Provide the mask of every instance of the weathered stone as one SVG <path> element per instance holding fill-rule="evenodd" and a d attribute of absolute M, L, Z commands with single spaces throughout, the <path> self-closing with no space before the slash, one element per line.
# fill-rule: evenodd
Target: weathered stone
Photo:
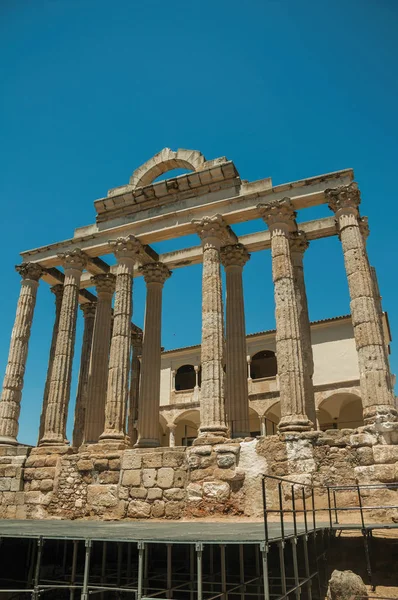
<path fill-rule="evenodd" d="M 147 499 L 150 500 L 161 499 L 163 495 L 163 490 L 159 488 L 149 488 L 148 490 L 148 494 Z"/>
<path fill-rule="evenodd" d="M 164 516 L 165 514 L 165 505 L 164 501 L 157 499 L 156 499 L 153 504 L 151 508 L 151 516 L 154 518 L 160 518 Z"/>
<path fill-rule="evenodd" d="M 244 471 L 240 469 L 216 468 L 213 473 L 213 477 L 217 480 L 226 481 L 239 481 L 243 480 L 245 476 Z"/>
<path fill-rule="evenodd" d="M 174 471 L 173 469 L 168 467 L 164 467 L 159 469 L 157 475 L 157 483 L 158 487 L 165 489 L 170 488 L 172 487 L 174 479 Z"/>
<path fill-rule="evenodd" d="M 52 490 L 54 485 L 54 483 L 52 479 L 44 479 L 46 480 L 42 480 L 40 484 L 40 490 L 43 492 L 47 492 Z"/>
<path fill-rule="evenodd" d="M 139 486 L 141 482 L 141 471 L 139 470 L 128 470 L 123 472 L 122 479 L 122 484 L 126 486 Z M 145 470 L 146 471 L 142 471 L 143 475 L 143 480 L 145 487 L 150 487 L 145 484 L 145 477 L 144 473 L 147 471 Z"/>
<path fill-rule="evenodd" d="M 221 444 L 214 446 L 215 453 L 231 453 L 235 455 L 239 454 L 240 450 L 240 445 L 238 444 Z"/>
<path fill-rule="evenodd" d="M 366 466 L 373 465 L 375 461 L 374 462 L 374 458 L 373 449 L 370 447 L 360 447 L 357 449 L 357 453 L 358 461 L 360 466 Z"/>
<path fill-rule="evenodd" d="M 358 433 L 350 435 L 349 440 L 349 444 L 353 447 L 359 447 L 366 446 L 371 447 L 377 443 L 377 437 L 369 433 L 366 432 L 362 433 Z"/>
<path fill-rule="evenodd" d="M 157 476 L 157 470 L 155 469 L 143 469 L 142 472 L 142 477 L 143 485 L 147 488 L 153 487 L 155 485 Z"/>
<path fill-rule="evenodd" d="M 121 462 L 119 458 L 115 458 L 117 459 L 113 459 L 109 460 L 109 469 L 112 470 L 120 470 L 121 466 Z"/>
<path fill-rule="evenodd" d="M 173 483 L 174 487 L 184 487 L 186 482 L 187 476 L 187 474 L 185 470 L 180 469 L 176 469 L 174 473 L 174 478 Z"/>
<path fill-rule="evenodd" d="M 349 570 L 343 571 L 334 570 L 330 579 L 327 594 L 327 600 L 363 600 L 368 598 L 368 593 L 365 585 L 360 576 Z"/>
<path fill-rule="evenodd" d="M 390 463 L 394 463 L 398 461 L 398 445 L 378 445 L 373 447 L 373 453 L 376 464 Z"/>
<path fill-rule="evenodd" d="M 217 457 L 217 465 L 222 468 L 229 468 L 235 466 L 235 455 L 231 453 L 226 453 L 224 454 L 219 454 Z"/>
<path fill-rule="evenodd" d="M 194 454 L 190 454 L 187 459 L 188 465 L 190 469 L 196 469 L 200 467 L 201 465 L 202 460 L 200 455 Z"/>
<path fill-rule="evenodd" d="M 76 465 L 78 470 L 81 471 L 90 471 L 94 469 L 94 466 L 93 461 L 89 460 L 79 460 Z"/>
<path fill-rule="evenodd" d="M 41 468 L 29 469 L 25 469 L 24 473 L 24 477 L 25 481 L 30 481 L 34 479 L 37 480 L 45 479 L 54 478 L 55 474 L 55 467 L 43 467 Z"/>
<path fill-rule="evenodd" d="M 168 500 L 183 500 L 185 497 L 185 492 L 183 489 L 179 488 L 172 488 L 168 489 L 164 489 L 164 497 Z"/>
<path fill-rule="evenodd" d="M 145 468 L 158 468 L 162 467 L 162 454 L 160 453 L 156 453 L 152 452 L 154 453 L 144 453 L 142 456 L 142 466 Z"/>
<path fill-rule="evenodd" d="M 104 471 L 108 470 L 109 466 L 109 461 L 106 459 L 95 459 L 94 462 L 94 469 L 98 471 Z"/>
<path fill-rule="evenodd" d="M 203 484 L 203 494 L 206 499 L 210 499 L 215 500 L 222 502 L 228 499 L 230 494 L 230 488 L 229 484 L 225 482 L 205 481 Z"/>
<path fill-rule="evenodd" d="M 11 488 L 11 480 L 12 479 L 3 477 L 4 478 L 0 478 L 0 492 L 3 491 L 9 491 Z"/>
<path fill-rule="evenodd" d="M 188 452 L 188 456 L 197 455 L 202 455 L 200 456 L 206 455 L 210 455 L 212 452 L 212 446 L 207 444 L 203 444 L 205 445 L 200 445 L 191 447 Z"/>
<path fill-rule="evenodd" d="M 130 490 L 130 494 L 131 498 L 136 499 L 143 499 L 147 498 L 148 492 L 148 490 L 144 488 L 131 488 Z"/>
<path fill-rule="evenodd" d="M 185 460 L 185 453 L 177 452 L 176 451 L 172 452 L 168 452 L 166 451 L 163 455 L 163 466 L 166 467 L 179 467 L 183 465 Z"/>
<path fill-rule="evenodd" d="M 199 501 L 202 499 L 203 495 L 203 489 L 201 485 L 194 483 L 189 483 L 186 489 L 187 493 L 187 500 L 190 502 L 194 502 Z"/>
<path fill-rule="evenodd" d="M 87 503 L 92 506 L 97 507 L 109 508 L 117 506 L 118 502 L 117 493 L 117 485 L 112 484 L 106 485 L 91 484 L 87 486 Z"/>
<path fill-rule="evenodd" d="M 135 450 L 126 450 L 123 455 L 122 460 L 121 467 L 123 470 L 130 469 L 137 469 L 141 468 L 142 464 L 142 455 Z"/>
<path fill-rule="evenodd" d="M 117 484 L 119 481 L 119 472 L 117 471 L 104 471 L 99 473 L 98 480 L 99 483 L 110 484 Z M 127 473 L 132 473 L 136 471 L 134 471 L 127 471 Z M 127 485 L 126 481 L 123 485 Z"/>
<path fill-rule="evenodd" d="M 183 516 L 183 512 L 184 506 L 183 502 L 175 501 L 170 501 L 166 503 L 165 508 L 165 516 L 168 518 L 177 519 L 182 517 Z"/>
<path fill-rule="evenodd" d="M 355 467 L 354 471 L 358 479 L 359 483 L 380 482 L 385 483 L 389 483 L 396 482 L 398 478 L 397 475 L 397 468 L 392 464 L 388 464 L 386 465 L 381 465 L 363 466 Z"/>
<path fill-rule="evenodd" d="M 190 481 L 194 482 L 197 481 L 202 481 L 207 479 L 212 478 L 214 470 L 213 468 L 209 468 L 205 469 L 199 469 L 194 471 L 190 473 Z"/>
<path fill-rule="evenodd" d="M 146 502 L 138 500 L 133 500 L 128 504 L 127 516 L 133 518 L 149 518 L 151 510 L 151 505 Z"/>

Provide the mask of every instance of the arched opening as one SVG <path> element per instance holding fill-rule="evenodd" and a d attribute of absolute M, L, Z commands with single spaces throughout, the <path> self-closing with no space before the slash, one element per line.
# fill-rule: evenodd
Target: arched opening
<path fill-rule="evenodd" d="M 198 410 L 192 410 L 184 413 L 178 417 L 175 421 L 176 425 L 177 425 L 175 433 L 175 440 L 176 446 L 192 446 L 193 441 L 197 438 L 200 421 L 200 414 Z"/>
<path fill-rule="evenodd" d="M 275 377 L 277 373 L 277 362 L 276 357 L 274 352 L 269 350 L 264 350 L 257 353 L 252 357 L 250 367 L 250 372 L 252 380 Z"/>
<path fill-rule="evenodd" d="M 264 416 L 265 416 L 265 423 L 266 435 L 273 435 L 277 433 L 277 427 L 279 423 L 281 417 L 280 406 L 280 402 L 278 401 L 270 407 L 266 412 Z"/>
<path fill-rule="evenodd" d="M 205 158 L 199 151 L 182 149 L 173 152 L 170 148 L 165 148 L 134 171 L 130 179 L 130 184 L 135 188 L 145 186 L 150 184 L 160 176 L 167 172 L 177 169 L 182 169 L 191 171 L 195 171 L 203 169 L 205 164 Z"/>
<path fill-rule="evenodd" d="M 249 408 L 249 425 L 250 435 L 251 437 L 255 437 L 261 435 L 261 429 L 260 420 L 259 416 L 257 412 L 251 408 Z"/>
<path fill-rule="evenodd" d="M 318 416 L 319 426 L 321 430 L 334 429 L 354 429 L 364 425 L 362 403 L 361 399 L 358 395 L 350 393 L 338 393 L 332 395 L 326 399 L 319 405 Z"/>
<path fill-rule="evenodd" d="M 163 415 L 161 413 L 159 416 L 159 438 L 160 444 L 163 448 L 168 446 L 168 435 L 167 422 Z"/>
<path fill-rule="evenodd" d="M 195 367 L 192 365 L 183 365 L 176 370 L 175 381 L 175 391 L 190 390 L 194 390 L 196 383 L 196 376 Z M 198 384 L 200 388 L 201 382 L 201 370 L 199 366 L 198 379 Z"/>

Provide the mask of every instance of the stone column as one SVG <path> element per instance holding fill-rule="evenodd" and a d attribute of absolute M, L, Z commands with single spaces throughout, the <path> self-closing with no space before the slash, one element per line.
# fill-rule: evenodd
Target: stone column
<path fill-rule="evenodd" d="M 48 400 L 48 396 L 52 370 L 56 344 L 58 332 L 60 315 L 63 293 L 63 284 L 57 284 L 49 289 L 55 296 L 55 319 L 52 336 L 46 380 L 43 400 L 42 411 L 40 419 L 40 423 L 38 441 L 39 442 L 43 436 L 44 432 L 44 426 Z"/>
<path fill-rule="evenodd" d="M 272 264 L 275 300 L 276 336 L 276 347 L 280 392 L 281 418 L 278 427 L 281 432 L 310 430 L 313 425 L 306 414 L 306 407 L 305 364 L 301 341 L 300 312 L 297 298 L 290 244 L 291 233 L 296 231 L 295 212 L 289 197 L 279 201 L 274 201 L 258 206 L 264 219 L 268 224 L 271 235 Z"/>
<path fill-rule="evenodd" d="M 155 262 L 140 267 L 146 283 L 147 291 L 144 331 L 142 353 L 140 390 L 139 401 L 138 434 L 137 447 L 155 447 L 160 445 L 159 436 L 160 375 L 161 367 L 161 325 L 162 303 L 162 291 L 164 283 L 171 274 L 169 270 L 163 263 Z"/>
<path fill-rule="evenodd" d="M 202 329 L 201 362 L 202 371 L 199 438 L 210 438 L 227 437 L 227 428 L 225 414 L 224 380 L 223 363 L 223 344 L 224 332 L 221 277 L 220 268 L 220 247 L 236 241 L 220 215 L 213 217 L 206 217 L 199 221 L 192 221 L 201 239 L 203 250 L 202 295 Z"/>
<path fill-rule="evenodd" d="M 365 423 L 369 424 L 382 421 L 395 421 L 397 417 L 397 412 L 394 406 L 394 395 L 392 390 L 388 358 L 383 338 L 377 297 L 363 237 L 360 228 L 358 208 L 360 201 L 360 195 L 356 182 L 349 185 L 330 190 L 326 190 L 325 194 L 329 202 L 329 206 L 335 213 L 343 251 L 351 301 L 350 306 L 358 357 L 361 393 Z"/>
<path fill-rule="evenodd" d="M 241 244 L 227 245 L 221 249 L 221 260 L 226 272 L 226 390 L 225 409 L 232 438 L 246 437 L 250 434 L 249 419 L 248 384 L 247 378 L 245 316 L 242 274 L 243 268 L 250 256 L 245 247 Z"/>
<path fill-rule="evenodd" d="M 43 273 L 43 269 L 36 263 L 23 263 L 15 268 L 22 278 L 14 326 L 12 332 L 7 365 L 5 374 L 0 402 L 0 444 L 16 445 L 19 423 L 20 406 L 28 351 L 28 347 L 39 280 Z"/>
<path fill-rule="evenodd" d="M 132 302 L 132 278 L 134 265 L 139 259 L 142 249 L 142 245 L 133 235 L 110 242 L 115 254 L 117 261 L 113 327 L 110 351 L 108 379 L 105 412 L 105 427 L 99 441 L 106 442 L 125 442 L 126 408 L 128 396 L 130 361 Z"/>
<path fill-rule="evenodd" d="M 97 302 L 87 302 L 80 305 L 81 310 L 84 318 L 84 328 L 82 345 L 80 363 L 80 368 L 77 393 L 76 398 L 75 413 L 73 435 L 73 446 L 79 448 L 83 441 L 84 430 L 87 416 L 88 390 L 90 366 L 90 357 L 92 346 L 94 325 L 94 321 L 96 313 Z"/>
<path fill-rule="evenodd" d="M 62 255 L 65 276 L 64 281 L 64 288 L 58 332 L 50 384 L 44 431 L 40 445 L 63 445 L 65 441 L 65 430 L 68 406 L 70 397 L 70 391 L 75 338 L 79 288 L 81 275 L 86 263 L 86 257 L 81 250 L 77 249 Z"/>
<path fill-rule="evenodd" d="M 267 435 L 266 422 L 266 418 L 263 414 L 263 416 L 260 416 L 260 428 L 261 436 L 265 436 L 264 437 Z"/>
<path fill-rule="evenodd" d="M 91 278 L 91 282 L 95 285 L 97 294 L 97 304 L 92 342 L 91 357 L 89 363 L 89 374 L 87 390 L 87 407 L 84 422 L 84 432 L 82 441 L 86 443 L 96 443 L 104 429 L 105 413 L 109 359 L 109 349 L 111 337 L 112 305 L 112 299 L 115 288 L 115 275 L 108 273 L 106 274 L 99 274 Z"/>
<path fill-rule="evenodd" d="M 311 332 L 305 283 L 303 263 L 304 252 L 309 246 L 305 233 L 302 230 L 292 234 L 290 241 L 294 280 L 296 291 L 296 295 L 299 312 L 301 339 L 302 350 L 305 368 L 304 369 L 304 377 L 306 408 L 306 414 L 315 427 L 316 423 L 315 404 L 313 385 L 314 366 L 311 337 Z"/>
<path fill-rule="evenodd" d="M 174 424 L 167 424 L 167 426 L 169 430 L 169 447 L 175 447 L 176 443 L 175 442 L 175 433 L 177 426 L 177 425 L 173 423 Z"/>
<path fill-rule="evenodd" d="M 128 425 L 128 434 L 132 445 L 134 446 L 137 441 L 138 407 L 139 395 L 140 375 L 141 365 L 139 357 L 142 355 L 142 340 L 143 336 L 141 331 L 137 328 L 132 330 L 131 334 L 132 350 L 131 372 L 130 379 L 129 404 Z"/>

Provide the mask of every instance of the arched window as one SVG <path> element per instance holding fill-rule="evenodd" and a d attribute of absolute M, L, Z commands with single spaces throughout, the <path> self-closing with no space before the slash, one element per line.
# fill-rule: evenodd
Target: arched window
<path fill-rule="evenodd" d="M 175 391 L 190 390 L 194 390 L 196 383 L 196 376 L 195 369 L 193 365 L 184 365 L 179 367 L 176 373 L 175 378 Z M 200 387 L 201 379 L 201 372 L 199 368 L 198 379 L 198 384 Z"/>
<path fill-rule="evenodd" d="M 258 379 L 271 377 L 275 377 L 277 373 L 277 362 L 276 358 L 275 353 L 269 350 L 264 350 L 255 354 L 252 358 L 250 368 L 251 377 L 253 380 Z"/>

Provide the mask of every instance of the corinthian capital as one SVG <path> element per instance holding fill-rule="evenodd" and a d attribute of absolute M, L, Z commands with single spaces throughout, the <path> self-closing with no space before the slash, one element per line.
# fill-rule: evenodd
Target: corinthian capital
<path fill-rule="evenodd" d="M 111 246 L 114 253 L 118 261 L 125 258 L 129 259 L 134 258 L 137 263 L 143 251 L 143 247 L 140 241 L 133 235 L 130 235 L 126 237 L 120 237 L 115 240 L 109 240 L 109 245 Z"/>
<path fill-rule="evenodd" d="M 163 285 L 167 278 L 171 277 L 171 272 L 164 263 L 160 262 L 154 262 L 143 265 L 138 270 L 143 274 L 146 284 L 155 283 L 161 284 Z"/>
<path fill-rule="evenodd" d="M 221 261 L 224 267 L 236 266 L 243 267 L 250 258 L 250 255 L 246 248 L 243 244 L 237 243 L 239 244 L 232 244 L 221 248 L 220 257 L 221 255 Z"/>
<path fill-rule="evenodd" d="M 80 308 L 83 314 L 84 319 L 89 318 L 94 318 L 95 316 L 97 304 L 96 302 L 87 302 L 80 304 Z"/>
<path fill-rule="evenodd" d="M 111 273 L 104 274 L 99 274 L 91 277 L 91 281 L 95 286 L 98 294 L 104 293 L 109 294 L 113 294 L 115 288 L 116 276 Z"/>
<path fill-rule="evenodd" d="M 346 186 L 342 186 L 332 189 L 325 190 L 325 196 L 328 201 L 329 208 L 335 213 L 337 217 L 341 214 L 348 213 L 358 215 L 358 207 L 360 203 L 360 193 L 356 182 L 353 182 Z"/>
<path fill-rule="evenodd" d="M 286 231 L 296 231 L 296 214 L 291 199 L 286 197 L 281 200 L 276 200 L 263 204 L 259 204 L 257 207 L 263 219 L 267 224 L 270 230 L 280 228 Z"/>
<path fill-rule="evenodd" d="M 203 244 L 210 243 L 218 247 L 224 246 L 228 244 L 237 243 L 237 238 L 231 228 L 227 225 L 222 216 L 218 214 L 212 217 L 205 217 L 199 220 L 191 220 Z"/>
<path fill-rule="evenodd" d="M 300 230 L 296 232 L 292 232 L 290 239 L 290 247 L 292 252 L 295 252 L 300 254 L 304 254 L 305 250 L 309 247 L 309 243 L 306 235 L 304 231 Z"/>
<path fill-rule="evenodd" d="M 359 219 L 359 228 L 361 232 L 364 239 L 366 241 L 370 233 L 370 231 L 368 223 L 368 218 L 369 217 L 365 216 Z"/>
<path fill-rule="evenodd" d="M 29 280 L 38 281 L 44 273 L 44 269 L 40 265 L 36 263 L 29 262 L 27 263 L 23 263 L 15 267 L 16 271 L 20 274 L 23 280 L 27 279 Z"/>
<path fill-rule="evenodd" d="M 62 262 L 65 271 L 69 269 L 73 270 L 82 271 L 86 265 L 87 261 L 87 256 L 80 249 L 76 248 L 76 249 L 58 255 Z"/>

